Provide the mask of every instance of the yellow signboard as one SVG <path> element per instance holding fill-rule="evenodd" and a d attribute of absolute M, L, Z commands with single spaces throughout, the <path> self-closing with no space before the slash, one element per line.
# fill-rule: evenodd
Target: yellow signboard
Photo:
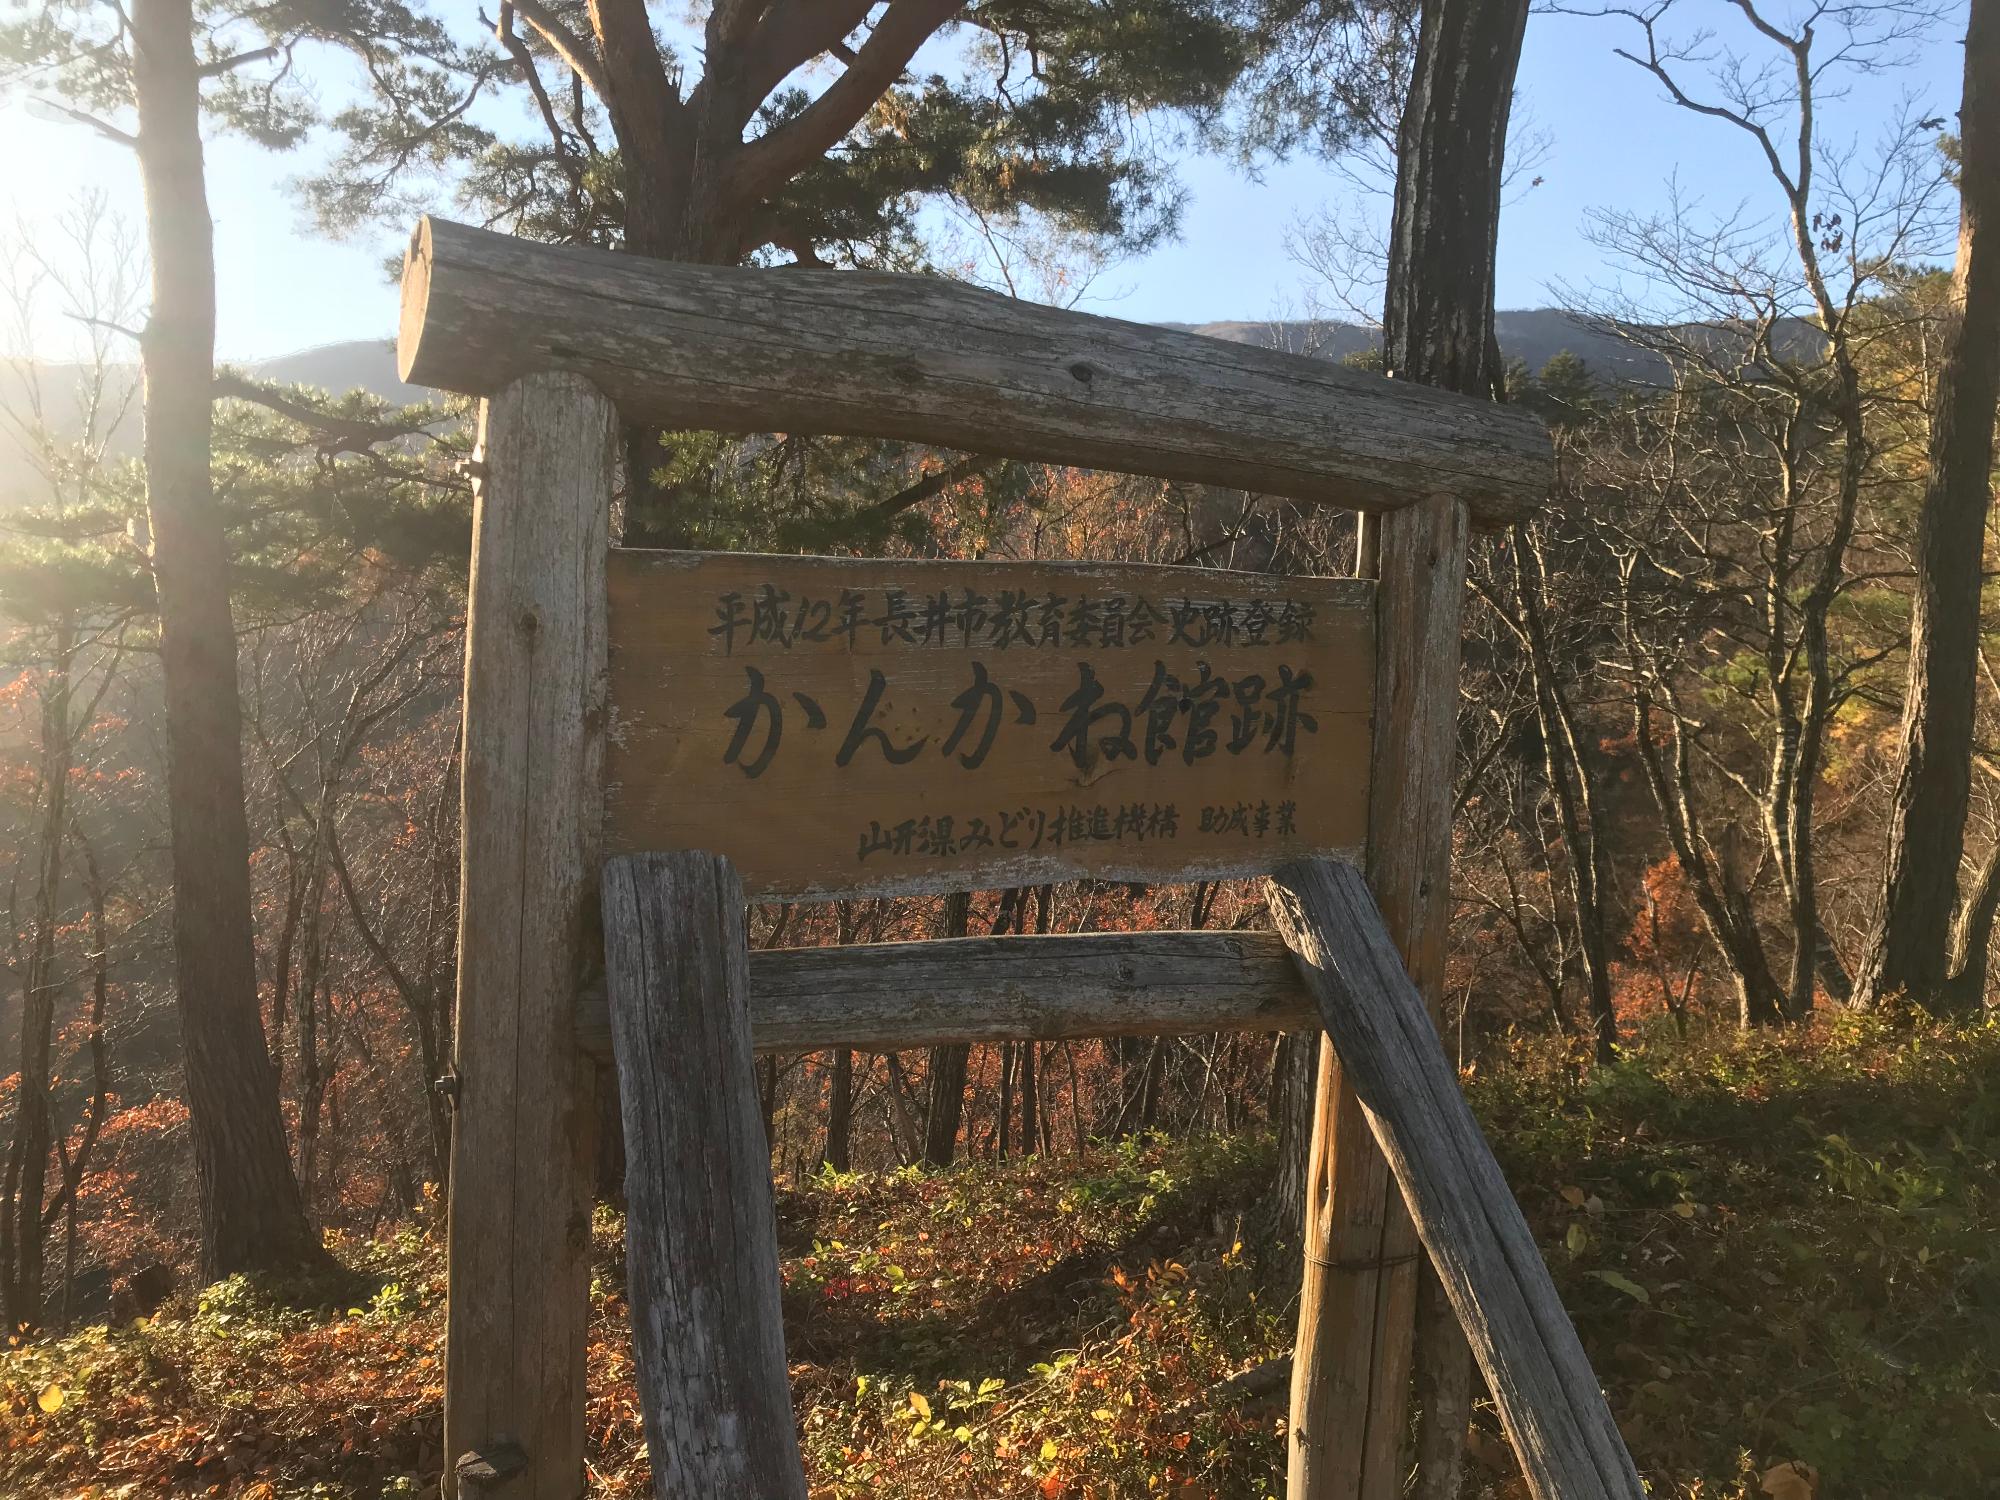
<path fill-rule="evenodd" d="M 1081 877 L 1160 882 L 1258 874 L 1300 854 L 1353 854 L 1365 841 L 1373 655 L 1373 584 L 1139 565 L 909 561 L 614 550 L 609 557 L 611 720 L 606 771 L 607 846 L 611 852 L 695 847 L 730 856 L 752 896 L 797 899 L 998 887 Z"/>

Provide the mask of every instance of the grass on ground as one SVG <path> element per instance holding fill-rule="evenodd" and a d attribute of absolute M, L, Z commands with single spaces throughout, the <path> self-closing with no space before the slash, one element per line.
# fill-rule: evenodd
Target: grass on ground
<path fill-rule="evenodd" d="M 1765 1475 L 1794 1460 L 1812 1467 L 1821 1500 L 1967 1500 L 1993 1491 L 2000 1470 L 2000 1029 L 1839 1019 L 1796 1034 L 1640 1043 L 1618 1067 L 1584 1075 L 1536 1044 L 1469 1085 L 1655 1496 L 1692 1500 L 1812 1494 Z M 822 1499 L 1260 1497 L 1282 1493 L 1282 1401 L 1215 1402 L 1213 1387 L 1289 1344 L 1290 1306 L 1269 1295 L 1246 1233 L 1270 1170 L 1267 1142 L 1251 1139 L 1135 1143 L 1002 1167 L 972 1163 L 945 1174 L 833 1175 L 779 1200 L 788 1342 L 807 1473 Z M 374 1500 L 435 1492 L 440 1449 L 442 1265 L 436 1240 L 419 1226 L 383 1242 L 335 1247 L 380 1289 L 347 1305 L 303 1311 L 239 1279 L 174 1302 L 150 1320 L 30 1343 L 0 1354 L 0 1496 L 224 1496 L 242 1500 Z M 647 1490 L 623 1301 L 622 1226 L 600 1215 L 591 1352 L 590 1461 L 597 1494 L 638 1497 Z M 1496 1500 L 1524 1495 L 1490 1411 L 1482 1411 L 1466 1493 Z"/>

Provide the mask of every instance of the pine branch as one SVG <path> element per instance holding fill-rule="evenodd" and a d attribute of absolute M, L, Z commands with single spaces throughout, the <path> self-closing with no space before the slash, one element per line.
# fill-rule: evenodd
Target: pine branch
<path fill-rule="evenodd" d="M 576 34 L 538 0 L 512 0 L 512 6 L 534 29 L 560 58 L 602 99 L 609 99 L 609 91 L 604 70 L 590 44 Z"/>
<path fill-rule="evenodd" d="M 963 0 L 892 0 L 845 72 L 798 115 L 741 148 L 734 165 L 735 187 L 740 196 L 752 201 L 769 196 L 775 188 L 837 145 L 904 71 L 914 54 L 928 39 L 963 9 Z"/>

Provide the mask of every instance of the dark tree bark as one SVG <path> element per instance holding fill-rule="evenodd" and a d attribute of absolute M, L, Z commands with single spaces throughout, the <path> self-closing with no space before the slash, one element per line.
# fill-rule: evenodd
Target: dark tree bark
<path fill-rule="evenodd" d="M 1019 1105 L 1019 1121 L 1018 1152 L 1022 1155 L 1035 1155 L 1042 1149 L 1037 1068 L 1038 1043 L 1029 1039 L 1020 1044 L 1017 1056 L 1017 1086 Z"/>
<path fill-rule="evenodd" d="M 1402 119 L 1384 315 L 1384 366 L 1389 375 L 1467 394 L 1500 397 L 1504 373 L 1493 329 L 1495 259 L 1507 128 L 1528 6 L 1521 0 L 1433 0 L 1424 6 L 1410 92 Z"/>
<path fill-rule="evenodd" d="M 1528 8 L 1527 0 L 1424 0 L 1409 94 L 1402 117 L 1384 313 L 1384 367 L 1392 377 L 1500 399 L 1504 393 L 1504 375 L 1493 324 L 1495 265 L 1508 122 Z M 1418 1411 L 1416 1494 L 1423 1500 L 1455 1500 L 1472 1400 L 1472 1358 L 1445 1299 L 1434 1285 L 1419 1290 L 1414 1379 Z M 1426 1263 L 1419 1274 L 1430 1283 L 1437 1273 Z"/>
<path fill-rule="evenodd" d="M 1965 986 L 1953 987 L 1953 932 L 1969 800 L 1987 515 L 1990 507 L 1996 401 L 2000 401 L 2000 195 L 2000 0 L 1972 0 L 1965 46 L 1964 90 L 1960 113 L 1961 221 L 1954 275 L 1940 333 L 1941 363 L 1933 400 L 1927 485 L 1915 540 L 1917 573 L 1897 782 L 1892 805 L 1881 910 L 1856 985 L 1856 1002 L 1868 1006 L 1900 991 L 1929 1006 L 1960 999 Z"/>
<path fill-rule="evenodd" d="M 1308 1169 L 1321 1038 L 1317 1030 L 1279 1034 L 1274 1047 L 1267 1107 L 1276 1138 L 1276 1168 L 1271 1187 L 1254 1225 L 1265 1252 L 1261 1258 L 1273 1288 L 1290 1292 L 1297 1276 L 1298 1250 L 1304 1239 Z"/>
<path fill-rule="evenodd" d="M 851 1168 L 851 1133 L 853 1094 L 853 1053 L 851 1049 L 842 1048 L 833 1050 L 831 1058 L 828 1107 L 822 1158 L 825 1164 L 841 1173 Z"/>
<path fill-rule="evenodd" d="M 202 1228 L 202 1274 L 210 1279 L 245 1270 L 325 1266 L 329 1261 L 305 1218 L 288 1156 L 275 1078 L 260 1019 L 254 958 L 236 654 L 224 533 L 211 488 L 210 466 L 214 320 L 214 258 L 199 125 L 199 79 L 190 0 L 135 0 L 131 8 L 138 156 L 145 197 L 152 276 L 151 314 L 142 342 L 145 461 L 166 710 L 177 995 Z"/>
<path fill-rule="evenodd" d="M 1025 1042 L 1020 1081 L 1020 1148 L 1023 1154 L 1047 1153 L 1052 1149 L 1051 1130 L 1043 1101 L 1045 1071 L 1041 1066 L 1040 1042 Z M 1034 928 L 1039 935 L 1048 935 L 1052 925 L 1052 886 L 1043 884 L 1033 888 Z M 1024 892 L 1016 920 L 1017 930 L 1025 930 L 1028 894 Z"/>
<path fill-rule="evenodd" d="M 854 1089 L 852 1048 L 834 1048 L 829 1055 L 829 1089 L 822 1162 L 840 1172 L 850 1171 Z M 860 940 L 863 908 L 857 902 L 841 901 L 836 905 L 836 942 L 844 947 Z"/>
<path fill-rule="evenodd" d="M 1000 1069 L 999 1096 L 996 1123 L 995 1159 L 1002 1162 L 1008 1159 L 1011 1142 L 1013 1095 L 1016 1061 L 1016 1045 L 1010 1041 L 1000 1044 Z"/>
<path fill-rule="evenodd" d="M 1990 953 L 1996 918 L 2000 918 L 2000 842 L 1996 842 L 1978 868 L 1954 935 L 1952 976 L 1946 999 L 1946 1008 L 1963 1012 L 1975 1011 L 1984 1004 L 1990 965 Z"/>
<path fill-rule="evenodd" d="M 949 1167 L 955 1159 L 957 1140 L 963 1117 L 964 1098 L 969 1066 L 970 1044 L 951 1044 L 930 1049 L 927 1083 L 925 1132 L 923 1157 L 925 1165 L 935 1168 Z"/>
<path fill-rule="evenodd" d="M 962 1120 L 971 1045 L 953 1044 L 929 1048 L 923 1161 L 934 1169 L 952 1165 Z M 945 897 L 942 937 L 966 937 L 969 934 L 970 900 L 965 893 L 954 893 Z"/>

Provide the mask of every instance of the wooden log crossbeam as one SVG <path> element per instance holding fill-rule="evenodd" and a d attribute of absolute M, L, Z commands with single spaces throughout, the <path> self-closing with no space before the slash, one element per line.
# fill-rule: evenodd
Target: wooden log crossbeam
<path fill-rule="evenodd" d="M 1316 1003 L 1319 1015 L 1484 1374 L 1536 1500 L 1643 1500 L 1644 1489 L 1533 1237 L 1459 1087 L 1419 991 L 1408 975 L 1362 874 L 1348 865 L 1314 859 L 1283 867 L 1271 881 L 1273 913 Z"/>
<path fill-rule="evenodd" d="M 756 1051 L 794 1053 L 838 1046 L 885 1052 L 956 1043 L 1142 1035 L 1191 1035 L 1223 1030 L 1282 1031 L 1317 1025 L 1313 1001 L 1282 938 L 1270 933 L 1188 931 L 1040 936 L 1031 935 L 753 951 L 749 961 L 751 1034 Z M 587 991 L 576 1009 L 577 1046 L 601 1059 L 610 1056 L 610 1028 L 604 993 Z"/>
<path fill-rule="evenodd" d="M 628 420 L 741 433 L 776 431 L 914 440 L 986 455 L 1138 473 L 1368 511 L 1392 511 L 1443 493 L 1466 502 L 1476 523 L 1496 527 L 1525 517 L 1543 502 L 1554 471 L 1551 441 L 1540 419 L 1514 408 L 1350 369 L 1332 361 L 1016 300 L 939 277 L 884 273 L 724 267 L 665 262 L 595 249 L 545 245 L 427 217 L 415 228 L 404 269 L 398 367 L 404 380 L 470 394 L 489 394 L 527 371 L 581 373 L 606 392 Z"/>

